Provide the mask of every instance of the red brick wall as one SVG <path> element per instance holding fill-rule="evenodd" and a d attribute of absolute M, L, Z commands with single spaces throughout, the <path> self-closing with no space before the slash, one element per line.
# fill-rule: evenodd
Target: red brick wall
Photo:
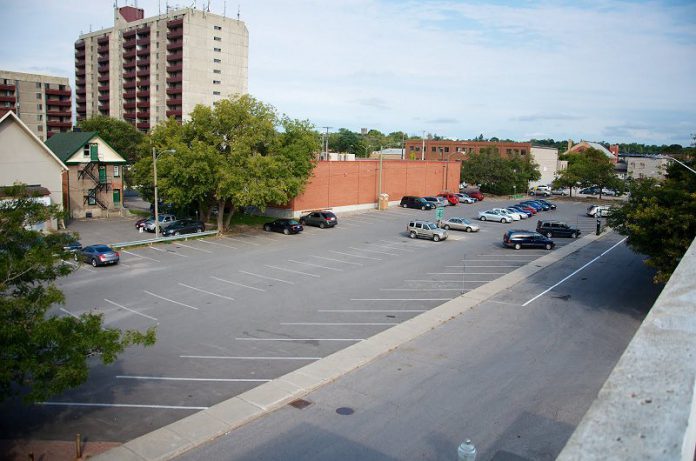
<path fill-rule="evenodd" d="M 303 193 L 290 202 L 290 207 L 295 211 L 337 207 L 372 203 L 376 203 L 379 191 L 379 177 L 380 161 L 376 159 L 352 161 L 320 161 L 315 168 L 312 176 Z M 436 161 L 418 161 L 384 160 L 382 166 L 382 192 L 389 194 L 390 201 L 399 200 L 405 195 L 435 195 L 445 190 L 458 191 L 461 163 L 457 161 L 446 162 Z"/>

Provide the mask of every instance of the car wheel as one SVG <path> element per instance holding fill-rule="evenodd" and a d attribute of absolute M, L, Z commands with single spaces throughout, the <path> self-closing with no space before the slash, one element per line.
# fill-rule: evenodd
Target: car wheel
<path fill-rule="evenodd" d="M 505 218 L 501 218 L 500 223 L 507 223 L 507 219 Z"/>
<path fill-rule="evenodd" d="M 179 236 L 180 234 L 179 230 L 178 232 L 177 230 L 174 234 L 174 236 Z"/>
<path fill-rule="evenodd" d="M 417 235 L 416 234 L 416 233 L 412 231 L 409 233 L 409 237 L 413 239 L 415 239 Z"/>
<path fill-rule="evenodd" d="M 552 245 L 549 243 L 548 242 L 545 246 L 545 247 L 547 250 L 551 250 L 552 249 Z"/>
<path fill-rule="evenodd" d="M 449 225 L 444 225 L 443 227 L 445 230 L 449 230 L 450 228 L 450 226 Z"/>
<path fill-rule="evenodd" d="M 91 260 L 91 264 L 93 267 L 97 267 L 97 262 L 95 258 L 92 258 Z"/>
<path fill-rule="evenodd" d="M 486 221 L 486 217 L 485 216 L 481 216 L 479 219 L 482 221 Z"/>
<path fill-rule="evenodd" d="M 471 227 L 467 227 L 466 230 L 466 232 L 472 232 L 472 228 Z"/>
<path fill-rule="evenodd" d="M 518 243 L 517 242 L 514 246 L 515 251 L 516 250 L 520 250 L 521 249 L 521 245 Z"/>
<path fill-rule="evenodd" d="M 433 240 L 434 242 L 438 242 L 440 241 L 440 237 L 436 234 L 434 235 L 433 236 Z"/>
<path fill-rule="evenodd" d="M 321 222 L 319 226 L 322 230 L 323 229 L 327 226 L 324 225 L 326 224 L 322 222 L 322 224 Z"/>
<path fill-rule="evenodd" d="M 578 236 L 578 234 L 574 232 L 571 234 L 571 238 L 577 238 Z"/>
<path fill-rule="evenodd" d="M 289 235 L 290 233 L 289 229 L 284 229 L 283 232 L 285 235 Z"/>
<path fill-rule="evenodd" d="M 425 211 L 426 209 L 425 205 L 424 207 L 423 205 L 421 208 L 422 211 Z"/>
<path fill-rule="evenodd" d="M 264 225 L 264 231 L 269 232 L 271 231 L 271 229 L 269 225 Z"/>
<path fill-rule="evenodd" d="M 203 228 L 199 227 L 200 228 L 197 228 L 196 232 L 199 233 L 203 232 Z"/>
<path fill-rule="evenodd" d="M 550 238 L 552 237 L 552 233 L 551 232 L 547 232 L 546 235 L 546 237 Z"/>
<path fill-rule="evenodd" d="M 407 204 L 403 204 L 401 205 L 403 208 L 407 208 Z"/>

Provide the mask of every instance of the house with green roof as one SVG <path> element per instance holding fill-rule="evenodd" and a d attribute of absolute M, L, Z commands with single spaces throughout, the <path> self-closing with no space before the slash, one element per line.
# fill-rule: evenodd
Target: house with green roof
<path fill-rule="evenodd" d="M 121 213 L 123 206 L 123 168 L 126 163 L 125 159 L 102 139 L 98 136 L 98 132 L 74 132 L 56 133 L 44 143 L 68 169 L 63 178 L 63 190 L 67 192 L 67 199 L 64 205 L 72 218 L 96 217 L 106 217 Z"/>

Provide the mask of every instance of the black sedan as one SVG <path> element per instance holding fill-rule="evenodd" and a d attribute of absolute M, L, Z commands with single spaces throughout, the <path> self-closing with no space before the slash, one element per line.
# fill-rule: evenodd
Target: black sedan
<path fill-rule="evenodd" d="M 119 260 L 119 253 L 108 246 L 103 244 L 98 244 L 85 247 L 75 253 L 75 261 L 82 261 L 90 263 L 94 268 L 101 265 L 118 264 Z"/>
<path fill-rule="evenodd" d="M 197 220 L 183 219 L 174 222 L 165 227 L 162 231 L 162 236 L 177 236 L 182 234 L 186 234 L 203 232 L 205 229 L 205 224 Z"/>
<path fill-rule="evenodd" d="M 297 234 L 303 230 L 303 226 L 299 224 L 299 222 L 293 219 L 281 218 L 283 219 L 277 219 L 269 223 L 264 224 L 263 229 L 267 232 L 273 231 L 277 232 L 281 232 L 286 235 L 293 234 Z"/>

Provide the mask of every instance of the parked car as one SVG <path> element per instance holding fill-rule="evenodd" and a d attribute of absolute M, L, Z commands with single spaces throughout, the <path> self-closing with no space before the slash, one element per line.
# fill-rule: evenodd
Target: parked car
<path fill-rule="evenodd" d="M 468 204 L 475 203 L 477 200 L 472 197 L 471 197 L 464 193 L 455 193 L 457 194 L 453 194 L 458 197 L 460 203 L 466 203 Z"/>
<path fill-rule="evenodd" d="M 118 264 L 120 257 L 119 253 L 108 246 L 103 244 L 96 244 L 87 246 L 76 252 L 74 257 L 76 261 L 81 261 L 89 263 L 94 267 L 112 264 Z"/>
<path fill-rule="evenodd" d="M 269 223 L 264 224 L 263 229 L 267 232 L 273 231 L 276 232 L 281 232 L 286 235 L 293 234 L 297 234 L 303 230 L 303 226 L 297 221 L 293 219 L 281 218 L 282 219 L 277 219 Z"/>
<path fill-rule="evenodd" d="M 451 206 L 455 206 L 459 204 L 459 197 L 454 194 L 450 193 L 442 193 L 438 194 L 438 197 L 444 198 Z"/>
<path fill-rule="evenodd" d="M 548 250 L 554 248 L 555 244 L 552 240 L 537 232 L 524 230 L 510 230 L 503 235 L 503 245 L 518 250 L 522 248 L 544 248 Z"/>
<path fill-rule="evenodd" d="M 536 231 L 550 238 L 553 237 L 566 237 L 575 238 L 579 237 L 581 233 L 580 229 L 574 228 L 563 222 L 557 221 L 542 221 L 537 222 Z"/>
<path fill-rule="evenodd" d="M 452 229 L 457 230 L 462 230 L 468 232 L 478 232 L 480 228 L 478 225 L 466 218 L 462 217 L 450 217 L 439 222 L 439 227 L 440 227 L 446 230 Z"/>
<path fill-rule="evenodd" d="M 135 228 L 137 229 L 144 228 L 148 220 L 153 220 L 154 222 L 154 216 L 150 216 L 149 218 L 144 218 L 138 219 L 135 223 Z"/>
<path fill-rule="evenodd" d="M 436 208 L 435 204 L 428 202 L 421 197 L 411 196 L 405 196 L 401 198 L 400 206 L 404 208 L 414 208 L 424 210 L 430 210 Z"/>
<path fill-rule="evenodd" d="M 526 217 L 532 217 L 534 213 L 531 208 L 525 207 L 518 205 L 513 205 L 508 207 L 508 209 L 514 210 L 525 214 Z"/>
<path fill-rule="evenodd" d="M 551 194 L 551 187 L 547 185 L 540 185 L 532 187 L 529 191 L 528 190 L 529 195 L 533 196 L 537 195 L 546 196 L 550 196 Z"/>
<path fill-rule="evenodd" d="M 555 188 L 550 191 L 552 195 L 559 195 L 563 196 L 568 195 L 568 193 L 567 189 L 559 188 Z"/>
<path fill-rule="evenodd" d="M 590 187 L 584 188 L 580 190 L 579 191 L 580 194 L 589 195 L 599 195 L 601 188 L 597 186 L 592 186 Z"/>
<path fill-rule="evenodd" d="M 159 224 L 160 230 L 170 224 L 177 220 L 176 216 L 169 214 L 159 214 L 158 216 L 159 220 Z M 147 220 L 143 226 L 146 231 L 151 232 L 155 232 L 155 220 L 153 216 L 152 218 Z"/>
<path fill-rule="evenodd" d="M 548 206 L 550 210 L 556 210 L 557 207 L 556 204 L 555 204 L 544 199 L 536 199 L 536 201 L 541 203 L 542 205 L 546 205 Z"/>
<path fill-rule="evenodd" d="M 300 218 L 299 223 L 303 225 L 310 225 L 319 227 L 323 229 L 327 227 L 335 227 L 338 223 L 336 215 L 330 211 L 313 211 L 301 217 Z"/>
<path fill-rule="evenodd" d="M 436 224 L 428 221 L 410 221 L 407 226 L 407 231 L 410 238 L 424 238 L 431 239 L 436 242 L 447 239 L 448 235 L 447 231 L 439 228 Z"/>
<path fill-rule="evenodd" d="M 512 206 L 517 207 L 534 215 L 538 213 L 538 210 L 535 208 L 528 205 L 522 204 L 517 204 Z"/>
<path fill-rule="evenodd" d="M 529 200 L 521 202 L 522 204 L 529 205 L 537 209 L 537 211 L 547 211 L 551 208 L 549 207 L 551 206 L 545 205 L 541 202 L 536 200 Z"/>
<path fill-rule="evenodd" d="M 511 212 L 504 208 L 492 208 L 491 211 L 493 211 L 498 212 L 498 213 L 509 217 L 514 221 L 519 221 L 521 218 L 520 214 L 516 212 Z"/>
<path fill-rule="evenodd" d="M 437 207 L 444 207 L 448 205 L 448 201 L 444 198 L 439 196 L 425 196 L 422 198 L 428 202 L 432 203 Z"/>
<path fill-rule="evenodd" d="M 171 223 L 165 227 L 162 231 L 162 236 L 177 236 L 182 234 L 186 234 L 202 232 L 205 230 L 205 224 L 199 220 L 182 219 Z"/>
<path fill-rule="evenodd" d="M 486 210 L 484 211 L 479 211 L 478 216 L 479 220 L 484 221 L 490 220 L 491 221 L 496 221 L 502 223 L 509 223 L 513 221 L 512 217 L 494 210 Z"/>
<path fill-rule="evenodd" d="M 63 245 L 63 250 L 71 253 L 75 253 L 82 249 L 82 245 L 81 244 L 76 238 L 71 235 L 66 236 L 66 240 Z"/>
<path fill-rule="evenodd" d="M 466 191 L 465 193 L 469 196 L 476 199 L 478 201 L 483 201 L 484 199 L 484 195 L 479 191 Z"/>
<path fill-rule="evenodd" d="M 610 207 L 601 205 L 592 205 L 587 208 L 586 215 L 593 217 L 599 216 L 600 217 L 607 217 L 610 213 Z"/>
<path fill-rule="evenodd" d="M 530 216 L 527 213 L 513 206 L 505 207 L 505 211 L 506 210 L 514 215 L 518 215 L 520 219 L 526 219 Z"/>

